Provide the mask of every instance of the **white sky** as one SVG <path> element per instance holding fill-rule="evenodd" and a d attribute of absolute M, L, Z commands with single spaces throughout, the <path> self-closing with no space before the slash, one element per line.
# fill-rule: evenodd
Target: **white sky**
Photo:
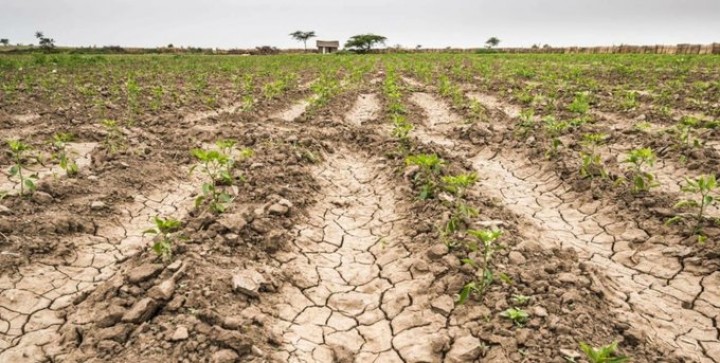
<path fill-rule="evenodd" d="M 720 42 L 720 0 L 416 0 L 412 1 L 374 0 L 351 1 L 347 0 L 101 0 L 0 0 L 0 38 L 9 38 L 12 43 L 32 43 L 35 30 L 42 30 L 59 45 L 80 45 L 163 46 L 168 45 L 231 48 L 249 48 L 262 45 L 270 45 L 282 48 L 302 46 L 287 35 L 296 30 L 315 30 L 321 39 L 345 41 L 350 35 L 371 32 L 388 37 L 388 45 L 400 44 L 410 47 L 420 44 L 426 47 L 481 47 L 490 36 L 496 36 L 502 40 L 501 46 L 529 46 L 535 43 L 557 46 L 581 45 L 708 43 Z"/>

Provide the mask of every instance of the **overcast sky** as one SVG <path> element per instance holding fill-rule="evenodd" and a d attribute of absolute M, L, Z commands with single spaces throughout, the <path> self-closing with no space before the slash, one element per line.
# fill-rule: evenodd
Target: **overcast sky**
<path fill-rule="evenodd" d="M 503 46 L 529 46 L 536 43 L 557 46 L 580 45 L 708 43 L 720 41 L 720 0 L 415 0 L 411 1 L 373 0 L 137 0 L 2 0 L 0 11 L 0 38 L 9 38 L 12 43 L 32 43 L 35 30 L 42 30 L 59 45 L 85 45 L 164 46 L 172 42 L 175 46 L 230 47 L 245 48 L 266 45 L 281 47 L 300 47 L 287 34 L 296 30 L 315 30 L 320 39 L 345 41 L 350 35 L 371 32 L 388 37 L 388 45 L 436 47 L 481 47 L 490 35 L 500 38 Z"/>

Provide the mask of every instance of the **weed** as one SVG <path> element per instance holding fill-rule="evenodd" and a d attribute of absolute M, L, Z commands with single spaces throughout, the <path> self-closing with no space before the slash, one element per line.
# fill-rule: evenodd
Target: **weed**
<path fill-rule="evenodd" d="M 198 196 L 195 201 L 196 208 L 207 201 L 209 207 L 213 212 L 220 213 L 224 212 L 234 198 L 220 187 L 220 185 L 232 185 L 234 181 L 235 153 L 234 146 L 235 142 L 231 140 L 222 140 L 217 142 L 218 150 L 210 149 L 195 149 L 191 150 L 191 154 L 199 161 L 199 165 L 196 165 L 191 168 L 191 173 L 199 166 L 209 181 L 203 184 L 202 189 L 202 195 Z M 240 157 L 245 158 L 252 156 L 252 149 L 243 149 L 239 154 Z"/>
<path fill-rule="evenodd" d="M 638 96 L 637 92 L 631 91 L 627 91 L 629 92 L 626 92 L 622 100 L 620 105 L 622 109 L 627 111 L 632 110 L 638 107 L 639 103 L 637 96 Z"/>
<path fill-rule="evenodd" d="M 9 170 L 10 177 L 16 177 L 19 179 L 20 195 L 24 195 L 26 189 L 31 193 L 35 191 L 36 187 L 35 181 L 37 178 L 37 174 L 33 173 L 28 175 L 23 173 L 27 168 L 24 162 L 25 154 L 33 149 L 27 144 L 26 144 L 19 140 L 8 140 L 7 143 L 11 152 L 14 165 Z"/>
<path fill-rule="evenodd" d="M 603 178 L 607 177 L 607 172 L 603 166 L 600 155 L 597 152 L 597 147 L 604 142 L 607 137 L 607 135 L 599 133 L 583 134 L 583 139 L 581 143 L 586 150 L 580 152 L 581 162 L 580 175 L 584 178 L 588 177 L 593 178 L 598 175 Z"/>
<path fill-rule="evenodd" d="M 525 305 L 529 302 L 530 298 L 530 297 L 520 294 L 515 294 L 511 297 L 511 301 L 517 306 L 521 306 Z"/>
<path fill-rule="evenodd" d="M 463 287 L 460 292 L 457 300 L 458 304 L 462 304 L 473 294 L 483 296 L 487 289 L 491 286 L 495 279 L 494 272 L 491 265 L 491 261 L 494 253 L 503 247 L 496 242 L 501 237 L 503 232 L 500 230 L 468 230 L 467 233 L 476 239 L 468 244 L 468 249 L 473 252 L 479 249 L 478 241 L 482 247 L 483 262 L 482 271 L 479 271 L 480 275 L 477 279 L 470 282 Z M 463 263 L 469 264 L 475 268 L 479 268 L 473 259 L 468 258 L 463 260 Z"/>
<path fill-rule="evenodd" d="M 472 120 L 480 120 L 484 118 L 486 116 L 487 112 L 486 108 L 482 105 L 482 103 L 476 100 L 471 100 L 468 105 L 468 109 L 469 113 L 472 118 Z"/>
<path fill-rule="evenodd" d="M 632 192 L 635 193 L 646 192 L 658 185 L 653 174 L 644 169 L 645 166 L 653 166 L 656 159 L 655 155 L 652 149 L 648 148 L 639 148 L 630 151 L 627 157 L 623 162 L 632 165 Z"/>
<path fill-rule="evenodd" d="M 172 256 L 172 241 L 171 234 L 179 230 L 181 226 L 181 222 L 171 218 L 164 219 L 157 216 L 152 219 L 156 227 L 148 229 L 143 232 L 143 235 L 148 234 L 152 234 L 158 236 L 152 247 L 153 251 L 164 260 L 169 260 Z"/>
<path fill-rule="evenodd" d="M 581 92 L 583 93 L 577 93 L 572 103 L 568 106 L 568 110 L 571 112 L 583 115 L 589 111 L 590 105 L 590 95 L 587 93 Z"/>
<path fill-rule="evenodd" d="M 694 180 L 686 179 L 686 184 L 682 188 L 682 192 L 695 194 L 697 199 L 688 199 L 682 200 L 675 204 L 675 208 L 681 209 L 690 208 L 697 208 L 697 213 L 681 214 L 676 216 L 667 221 L 666 224 L 671 224 L 687 218 L 692 218 L 696 220 L 696 224 L 694 228 L 694 233 L 698 235 L 698 242 L 704 242 L 706 238 L 703 234 L 702 229 L 702 225 L 707 216 L 706 215 L 707 208 L 715 204 L 719 197 L 716 191 L 718 187 L 715 175 L 701 175 Z"/>
<path fill-rule="evenodd" d="M 509 308 L 501 313 L 500 316 L 507 318 L 513 322 L 517 326 L 523 326 L 527 321 L 529 317 L 528 313 L 522 309 L 518 308 Z"/>
<path fill-rule="evenodd" d="M 590 363 L 622 363 L 629 362 L 630 358 L 623 355 L 617 355 L 617 342 L 612 343 L 598 348 L 595 348 L 583 342 L 580 342 L 579 346 L 586 356 L 586 357 Z"/>
<path fill-rule="evenodd" d="M 646 133 L 650 131 L 652 127 L 652 124 L 646 121 L 642 121 L 637 123 L 633 126 L 633 129 L 638 131 Z"/>
<path fill-rule="evenodd" d="M 687 151 L 696 148 L 701 148 L 704 142 L 696 130 L 701 127 L 701 121 L 696 118 L 687 116 L 682 118 L 678 124 L 676 124 L 676 131 L 678 135 L 678 146 L 681 150 L 684 156 L 686 156 Z"/>
<path fill-rule="evenodd" d="M 553 157 L 557 156 L 558 149 L 562 144 L 561 139 L 560 141 L 559 136 L 566 132 L 569 127 L 568 123 L 564 121 L 559 121 L 551 116 L 546 116 L 543 120 L 545 124 L 545 131 L 548 136 L 551 140 L 549 149 L 546 153 L 546 157 Z"/>
<path fill-rule="evenodd" d="M 477 182 L 477 173 L 467 173 L 454 176 L 446 176 L 442 177 L 442 182 L 445 190 L 453 194 L 454 197 L 452 202 L 453 206 L 453 211 L 445 227 L 444 234 L 446 236 L 458 230 L 461 222 L 479 215 L 478 210 L 467 203 L 464 198 L 466 190 Z"/>
<path fill-rule="evenodd" d="M 535 127 L 536 123 L 534 119 L 534 113 L 533 109 L 525 109 L 521 111 L 520 117 L 520 121 L 517 125 L 514 131 L 515 136 L 524 139 L 528 137 L 530 133 Z"/>
<path fill-rule="evenodd" d="M 409 133 L 413 130 L 414 126 L 407 119 L 404 115 L 398 114 L 393 114 L 392 117 L 393 121 L 393 125 L 392 136 L 397 138 L 400 142 L 403 147 L 407 149 L 409 146 Z"/>
<path fill-rule="evenodd" d="M 420 183 L 420 192 L 419 197 L 422 201 L 433 197 L 438 184 L 438 177 L 445 162 L 435 154 L 419 154 L 406 157 L 405 161 L 407 165 L 414 165 L 419 167 L 419 171 L 415 176 L 414 180 L 416 185 Z"/>
<path fill-rule="evenodd" d="M 58 160 L 59 166 L 65 171 L 67 176 L 71 177 L 76 175 L 79 170 L 78 166 L 72 158 L 73 155 L 69 155 L 66 147 L 68 142 L 73 140 L 73 135 L 68 133 L 58 133 L 53 135 L 53 139 L 52 144 L 55 151 L 53 154 L 54 159 Z"/>
<path fill-rule="evenodd" d="M 114 154 L 121 150 L 125 148 L 125 137 L 116 120 L 105 119 L 101 121 L 101 125 L 104 127 L 106 134 L 103 142 L 107 150 L 112 154 Z"/>

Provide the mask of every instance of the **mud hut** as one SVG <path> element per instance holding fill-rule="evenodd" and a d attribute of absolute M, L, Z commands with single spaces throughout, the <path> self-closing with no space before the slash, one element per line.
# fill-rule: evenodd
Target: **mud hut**
<path fill-rule="evenodd" d="M 339 48 L 339 41 L 324 41 L 318 40 L 316 44 L 317 47 L 320 53 L 325 54 L 336 52 Z"/>

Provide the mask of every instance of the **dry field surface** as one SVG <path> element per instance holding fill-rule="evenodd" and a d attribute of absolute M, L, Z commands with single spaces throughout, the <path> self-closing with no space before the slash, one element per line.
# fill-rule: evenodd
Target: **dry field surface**
<path fill-rule="evenodd" d="M 708 56 L 602 55 L 425 55 L 236 57 L 228 56 L 84 56 L 62 55 L 0 56 L 0 362 L 624 362 L 720 362 L 720 186 L 716 186 L 720 162 L 720 58 Z M 615 343 L 618 348 L 605 361 L 587 352 Z"/>

